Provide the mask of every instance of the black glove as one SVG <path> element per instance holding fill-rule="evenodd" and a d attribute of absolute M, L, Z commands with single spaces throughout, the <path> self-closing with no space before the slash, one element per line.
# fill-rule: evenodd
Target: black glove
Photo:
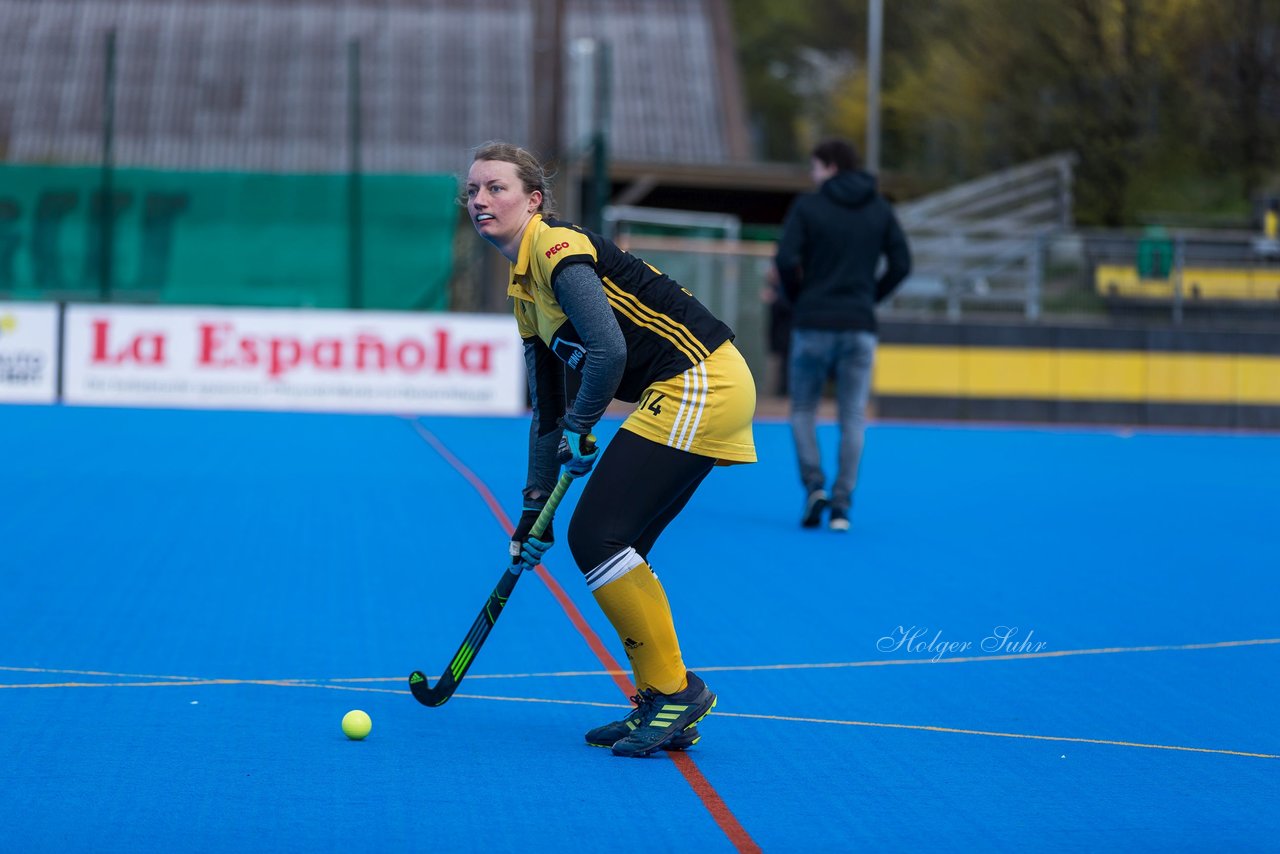
<path fill-rule="evenodd" d="M 524 569 L 530 569 L 540 564 L 544 555 L 554 543 L 553 525 L 549 523 L 538 538 L 530 537 L 530 532 L 541 512 L 541 508 L 526 506 L 523 510 L 520 520 L 512 536 L 510 547 L 513 565 L 522 564 Z"/>

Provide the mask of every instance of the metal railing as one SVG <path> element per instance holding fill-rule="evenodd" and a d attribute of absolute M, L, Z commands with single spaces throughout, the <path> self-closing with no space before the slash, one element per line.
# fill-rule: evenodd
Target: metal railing
<path fill-rule="evenodd" d="M 965 307 L 1012 306 L 1018 308 L 1026 319 L 1034 321 L 1041 316 L 1046 251 L 1049 243 L 1072 227 L 1072 174 L 1077 157 L 1066 152 L 1016 166 L 898 206 L 898 217 L 909 237 L 913 256 L 913 273 L 886 306 L 888 311 L 908 311 L 915 306 L 943 303 L 948 319 L 960 319 Z"/>

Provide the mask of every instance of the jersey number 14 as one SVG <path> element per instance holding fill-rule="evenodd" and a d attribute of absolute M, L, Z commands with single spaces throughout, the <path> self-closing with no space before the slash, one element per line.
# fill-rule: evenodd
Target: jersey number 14
<path fill-rule="evenodd" d="M 653 391 L 648 391 L 640 401 L 640 407 L 646 409 L 656 416 L 661 414 L 660 401 L 665 398 L 665 394 L 659 393 L 655 395 Z"/>

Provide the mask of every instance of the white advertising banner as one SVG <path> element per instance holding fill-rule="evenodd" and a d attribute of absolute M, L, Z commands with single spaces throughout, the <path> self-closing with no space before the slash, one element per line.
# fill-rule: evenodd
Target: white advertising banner
<path fill-rule="evenodd" d="M 0 402 L 53 403 L 56 399 L 58 306 L 54 304 L 0 302 Z"/>
<path fill-rule="evenodd" d="M 231 308 L 71 305 L 66 310 L 63 399 L 72 404 L 361 412 L 469 414 L 513 414 L 525 409 L 525 373 L 520 339 L 511 316 L 437 313 L 405 313 Z"/>

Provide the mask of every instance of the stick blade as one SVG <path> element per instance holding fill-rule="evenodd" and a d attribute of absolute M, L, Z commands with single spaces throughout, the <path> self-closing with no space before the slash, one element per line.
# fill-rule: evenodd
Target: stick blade
<path fill-rule="evenodd" d="M 436 687 L 432 688 L 426 675 L 420 671 L 414 671 L 409 677 L 409 684 L 411 693 L 416 700 L 424 706 L 433 707 L 438 707 L 447 701 L 454 692 L 443 683 L 447 680 L 443 680 Z"/>

